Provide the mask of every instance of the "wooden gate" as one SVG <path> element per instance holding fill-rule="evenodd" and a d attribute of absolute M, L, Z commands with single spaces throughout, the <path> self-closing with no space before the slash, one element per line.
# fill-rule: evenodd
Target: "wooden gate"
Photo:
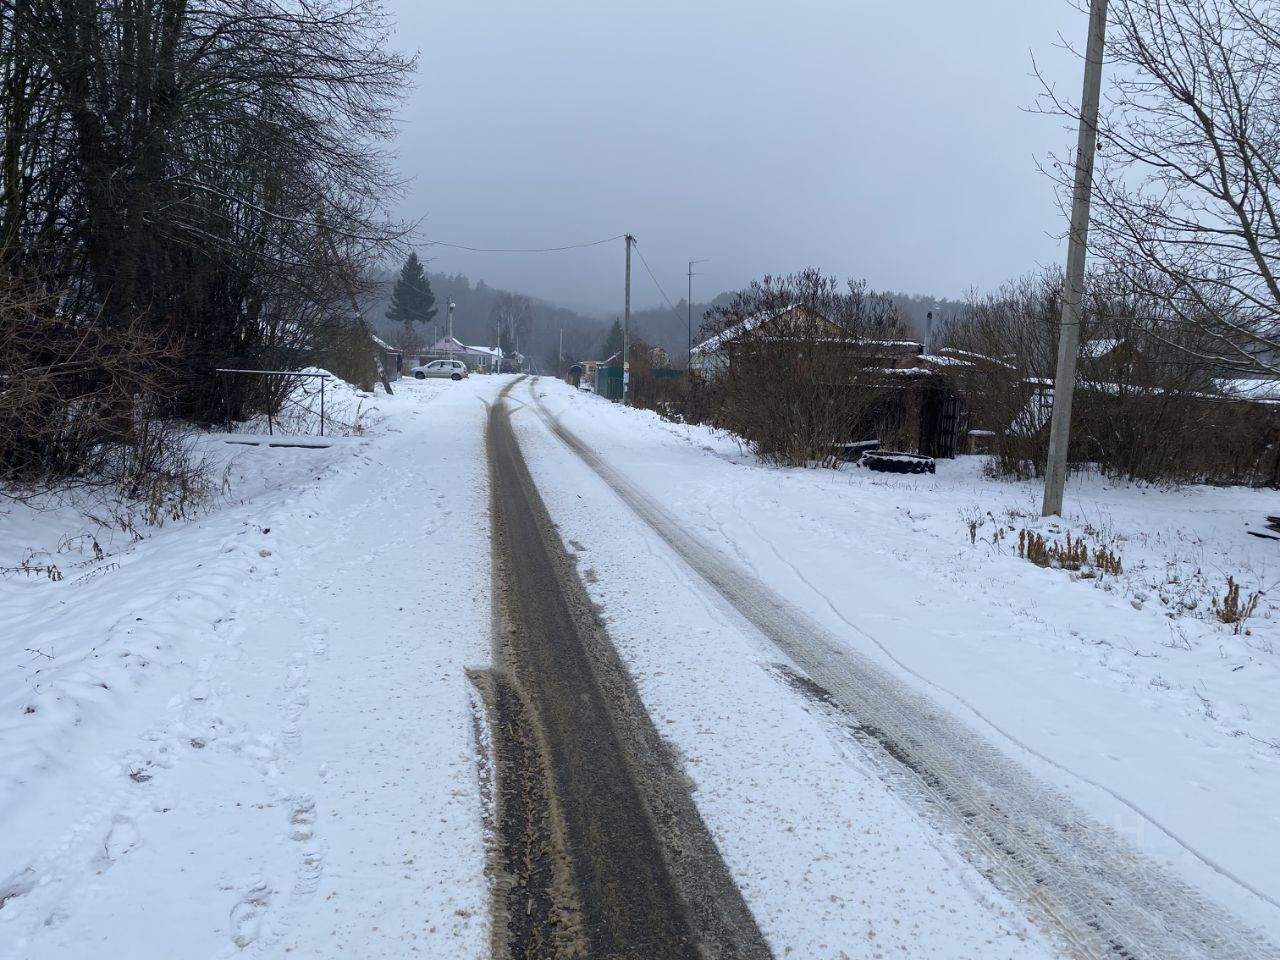
<path fill-rule="evenodd" d="M 960 397 L 946 388 L 936 388 L 928 391 L 921 409 L 920 452 L 930 457 L 950 459 L 955 457 L 957 449 L 960 413 Z"/>

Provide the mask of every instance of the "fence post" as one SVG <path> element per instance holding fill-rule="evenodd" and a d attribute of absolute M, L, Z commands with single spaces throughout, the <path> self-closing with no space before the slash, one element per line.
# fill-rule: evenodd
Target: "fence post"
<path fill-rule="evenodd" d="M 320 378 L 320 436 L 323 437 L 325 428 L 325 382 L 326 378 Z"/>

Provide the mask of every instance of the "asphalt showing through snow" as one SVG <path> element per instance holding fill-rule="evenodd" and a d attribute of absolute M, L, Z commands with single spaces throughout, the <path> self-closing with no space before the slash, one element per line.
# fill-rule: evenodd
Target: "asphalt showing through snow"
<path fill-rule="evenodd" d="M 495 956 L 530 958 L 768 958 L 770 953 L 689 796 L 688 786 L 653 726 L 590 603 L 529 474 L 510 424 L 509 387 L 491 408 L 488 431 L 494 535 L 495 669 L 473 677 L 486 702 L 496 766 Z"/>

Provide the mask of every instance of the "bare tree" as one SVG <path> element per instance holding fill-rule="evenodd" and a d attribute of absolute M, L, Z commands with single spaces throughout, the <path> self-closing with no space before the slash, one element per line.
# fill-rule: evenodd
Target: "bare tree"
<path fill-rule="evenodd" d="M 1046 432 L 1050 411 L 1047 388 L 1055 368 L 1063 273 L 1055 268 L 1005 284 L 997 291 L 980 296 L 972 293 L 963 315 L 943 330 L 942 341 L 974 366 L 967 379 L 966 390 L 973 426 L 993 431 L 994 441 L 992 452 L 997 472 L 1006 475 L 1043 475 L 1046 452 Z M 1087 344 L 1087 329 L 1080 340 Z"/>
<path fill-rule="evenodd" d="M 522 350 L 527 353 L 529 349 L 529 341 L 532 328 L 532 306 L 528 297 L 507 292 L 502 292 L 497 295 L 491 313 L 491 321 L 496 328 L 499 341 L 498 345 L 505 354 Z"/>
<path fill-rule="evenodd" d="M 863 282 L 842 283 L 813 269 L 783 277 L 766 277 L 735 296 L 729 304 L 708 311 L 702 332 L 712 339 L 703 345 L 704 354 L 717 353 L 722 357 L 717 374 L 715 422 L 748 438 L 761 457 L 795 466 L 833 463 L 833 446 L 853 440 L 855 432 L 877 430 L 873 416 L 891 390 L 884 374 L 886 351 L 905 335 L 905 324 L 890 299 L 869 290 Z"/>
<path fill-rule="evenodd" d="M 1280 84 L 1280 5 L 1273 0 L 1111 0 L 1107 48 L 1111 87 L 1099 122 L 1100 156 L 1095 170 L 1093 252 L 1151 303 L 1164 303 L 1173 320 L 1209 332 L 1211 340 L 1197 344 L 1206 359 L 1273 374 L 1280 373 Z M 1048 92 L 1047 109 L 1075 116 L 1075 109 Z"/>
<path fill-rule="evenodd" d="M 1159 278 L 1129 273 L 1095 272 L 1087 277 L 1078 363 L 1079 383 L 1073 408 L 1071 462 L 1093 465 L 1108 475 L 1151 482 L 1205 481 L 1273 484 L 1276 474 L 1275 437 L 1280 418 L 1263 405 L 1229 401 L 1216 386 L 1222 364 L 1200 358 L 1211 351 L 1213 337 L 1202 324 L 1184 324 L 1165 296 L 1150 293 L 1160 288 Z M 1053 269 L 1008 284 L 993 294 L 972 298 L 963 320 L 946 330 L 946 344 L 970 365 L 962 378 L 974 425 L 993 431 L 993 467 L 998 474 L 1025 477 L 1043 475 L 1062 283 L 1060 271 Z"/>
<path fill-rule="evenodd" d="M 157 520 L 170 502 L 180 512 L 192 504 L 202 486 L 198 465 L 192 460 L 181 427 L 156 416 L 156 410 L 168 402 L 172 367 L 176 359 L 171 346 L 140 324 L 108 331 L 93 325 L 75 326 L 61 320 L 57 311 L 59 297 L 13 277 L 0 275 L 0 493 L 14 498 L 39 489 L 51 475 L 74 485 L 112 484 L 121 487 L 129 496 L 150 501 Z"/>
<path fill-rule="evenodd" d="M 58 384 L 65 417 L 82 416 L 85 396 L 107 396 L 120 423 L 130 418 L 134 397 L 147 395 L 146 416 L 215 421 L 227 412 L 229 399 L 242 414 L 270 397 L 227 397 L 217 366 L 302 366 L 323 350 L 321 332 L 350 322 L 357 279 L 403 232 L 384 213 L 398 186 L 382 146 L 393 134 L 393 111 L 413 62 L 389 50 L 391 22 L 375 0 L 0 0 L 0 280 L 31 291 L 43 305 L 39 312 L 13 310 L 0 321 L 16 327 L 12 344 L 36 350 L 32 329 L 57 332 L 56 342 L 90 342 L 105 357 L 131 346 L 141 352 L 139 364 L 118 363 L 120 388 L 103 394 L 85 372 Z M 51 473 L 81 469 L 67 458 L 45 457 Z M 10 377 L 34 367 L 9 351 Z M 0 463 L 10 454 L 2 445 L 19 433 L 0 424 Z M 57 437 L 25 441 L 57 447 Z"/>

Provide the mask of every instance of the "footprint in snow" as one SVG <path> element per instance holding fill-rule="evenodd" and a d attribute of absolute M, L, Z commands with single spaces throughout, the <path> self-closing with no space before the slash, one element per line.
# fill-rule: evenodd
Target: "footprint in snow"
<path fill-rule="evenodd" d="M 36 884 L 36 876 L 34 870 L 30 867 L 26 867 L 23 871 L 0 882 L 0 909 L 2 909 L 9 900 L 26 895 L 33 890 Z"/>
<path fill-rule="evenodd" d="M 307 672 L 305 658 L 301 655 L 294 655 L 294 662 L 289 665 L 285 682 L 285 686 L 290 689 L 296 688 L 304 684 L 307 678 Z"/>
<path fill-rule="evenodd" d="M 265 881 L 257 880 L 235 905 L 230 912 L 231 938 L 236 947 L 243 949 L 258 939 L 261 933 L 263 919 L 270 902 L 271 890 Z"/>
<path fill-rule="evenodd" d="M 292 807 L 289 818 L 291 826 L 290 839 L 297 841 L 311 840 L 313 836 L 316 816 L 314 799 L 309 798 L 298 798 Z"/>
<path fill-rule="evenodd" d="M 304 692 L 299 692 L 287 709 L 282 734 L 282 741 L 286 748 L 292 751 L 296 751 L 301 741 L 301 724 L 302 714 L 309 702 L 309 696 Z"/>
<path fill-rule="evenodd" d="M 133 850 L 142 839 L 136 823 L 132 818 L 122 814 L 116 814 L 113 818 L 112 825 L 104 842 L 104 851 L 107 860 L 114 862 Z"/>
<path fill-rule="evenodd" d="M 324 861 L 324 852 L 322 847 L 313 840 L 299 850 L 298 862 L 295 873 L 295 880 L 293 892 L 296 896 L 310 896 L 318 890 L 323 875 Z"/>

